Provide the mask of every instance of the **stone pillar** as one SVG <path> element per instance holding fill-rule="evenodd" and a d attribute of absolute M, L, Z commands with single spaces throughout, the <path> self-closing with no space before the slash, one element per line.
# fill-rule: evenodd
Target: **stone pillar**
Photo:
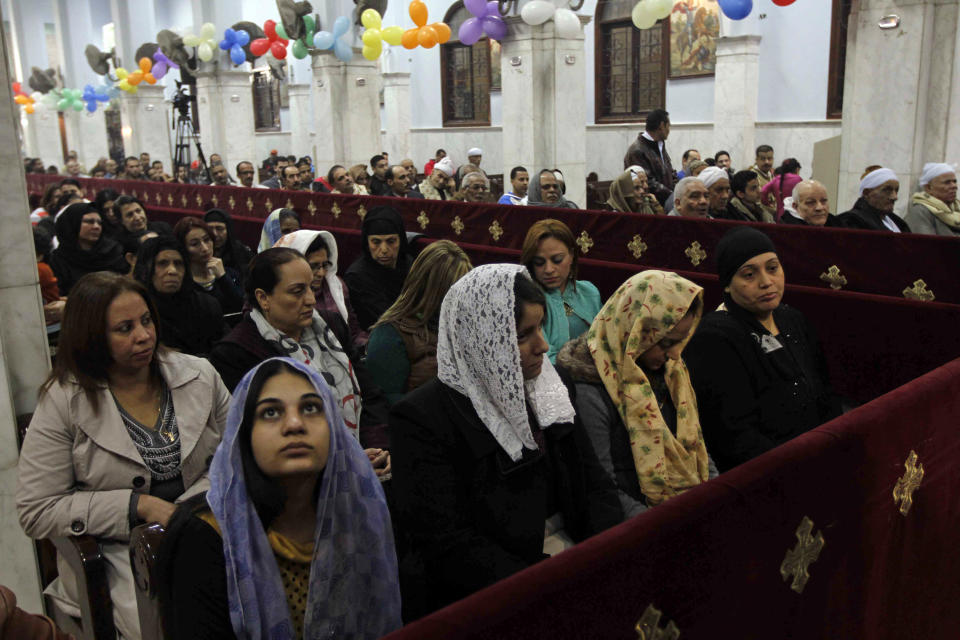
<path fill-rule="evenodd" d="M 172 139 L 170 105 L 164 101 L 163 87 L 141 83 L 136 94 L 125 94 L 121 96 L 121 113 L 125 152 L 127 156 L 137 156 L 144 152 L 149 153 L 152 159 L 160 159 L 164 161 L 165 170 L 170 171 L 172 159 L 171 141 Z"/>
<path fill-rule="evenodd" d="M 53 164 L 62 169 L 63 155 L 57 111 L 42 108 L 29 115 L 24 115 L 21 120 L 24 124 L 25 145 L 29 156 L 42 158 L 46 167 Z"/>
<path fill-rule="evenodd" d="M 250 71 L 217 69 L 215 65 L 208 65 L 211 70 L 197 73 L 197 83 L 200 137 L 205 157 L 209 160 L 210 154 L 219 153 L 230 174 L 238 162 L 247 161 L 257 164 L 255 137 L 253 133 L 255 129 Z M 196 150 L 191 148 L 191 158 L 197 158 Z"/>
<path fill-rule="evenodd" d="M 564 173 L 566 185 L 566 198 L 584 207 L 586 203 L 586 142 L 586 108 L 583 100 L 570 98 L 585 95 L 585 57 L 583 37 L 575 39 L 563 39 L 556 36 L 552 20 L 540 26 L 529 26 L 517 16 L 505 18 L 509 25 L 508 36 L 501 42 L 502 92 L 502 115 L 503 173 L 508 176 L 512 166 L 523 165 L 532 173 L 547 168 L 558 168 Z M 584 26 L 590 21 L 590 17 L 579 16 Z"/>
<path fill-rule="evenodd" d="M 314 148 L 316 135 L 313 129 L 313 118 L 311 108 L 310 83 L 288 85 L 289 107 L 291 138 L 290 145 L 291 153 L 299 158 L 309 154 L 312 158 L 316 156 Z M 319 173 L 323 167 L 317 165 L 316 169 Z"/>
<path fill-rule="evenodd" d="M 925 162 L 956 162 L 960 157 L 960 24 L 960 0 L 861 0 L 854 4 L 850 17 L 845 75 L 840 173 L 837 211 L 847 210 L 856 201 L 860 177 L 865 167 L 879 163 L 895 171 L 900 179 L 899 199 L 895 210 L 902 215 L 908 205 L 910 194 L 918 189 L 919 176 Z M 890 13 L 900 17 L 899 28 L 881 30 L 877 23 Z"/>
<path fill-rule="evenodd" d="M 368 61 L 361 56 L 359 50 L 355 50 L 351 63 L 340 62 L 332 53 L 324 51 L 313 55 L 313 122 L 317 137 L 316 165 L 321 167 L 339 164 L 346 166 L 359 163 L 368 163 L 370 158 L 381 150 L 379 95 L 381 75 L 376 61 Z"/>
<path fill-rule="evenodd" d="M 752 165 L 755 159 L 755 127 L 758 111 L 759 77 L 759 46 L 761 38 L 758 34 L 722 36 L 716 40 L 716 58 L 713 145 L 716 150 L 725 149 L 730 153 L 732 166 L 738 170 Z"/>
<path fill-rule="evenodd" d="M 109 146 L 108 142 L 105 116 L 100 109 L 92 114 L 86 111 L 78 112 L 69 112 L 64 114 L 68 148 L 77 151 L 80 163 L 89 172 L 101 157 L 108 157 Z"/>
<path fill-rule="evenodd" d="M 32 412 L 35 407 L 37 390 L 49 371 L 49 356 L 30 223 L 24 212 L 29 210 L 17 125 L 19 107 L 13 102 L 5 36 L 0 32 L 0 200 L 6 205 L 0 209 L 0 290 L 0 556 L 3 560 L 3 583 L 15 592 L 21 608 L 34 613 L 43 612 L 38 566 L 33 542 L 24 535 L 19 525 L 15 503 L 18 455 L 16 415 Z"/>
<path fill-rule="evenodd" d="M 410 140 L 411 113 L 410 92 L 410 72 L 389 72 L 383 74 L 384 90 L 384 110 L 385 118 L 384 127 L 385 133 L 383 143 L 384 149 L 398 160 L 411 156 L 412 152 Z"/>

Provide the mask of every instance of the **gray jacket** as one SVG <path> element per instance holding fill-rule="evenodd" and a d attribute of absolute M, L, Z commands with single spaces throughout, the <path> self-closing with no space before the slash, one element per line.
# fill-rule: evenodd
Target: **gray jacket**
<path fill-rule="evenodd" d="M 953 237 L 960 236 L 960 232 L 956 232 L 943 222 L 926 207 L 919 203 L 913 203 L 909 207 L 904 219 L 913 233 Z"/>

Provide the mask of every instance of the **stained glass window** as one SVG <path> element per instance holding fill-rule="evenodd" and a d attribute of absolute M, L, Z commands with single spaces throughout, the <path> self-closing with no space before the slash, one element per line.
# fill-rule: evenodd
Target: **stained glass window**
<path fill-rule="evenodd" d="M 280 92 L 280 81 L 273 77 L 269 69 L 254 70 L 252 88 L 256 131 L 279 131 L 281 126 L 280 119 L 281 97 Z"/>
<path fill-rule="evenodd" d="M 443 126 L 490 126 L 490 93 L 492 85 L 491 61 L 491 45 L 485 37 L 470 47 L 457 41 L 458 28 L 470 15 L 463 6 L 462 2 L 456 2 L 448 12 L 445 21 L 452 29 L 451 39 L 441 47 L 441 61 L 443 108 Z M 499 47 L 497 47 L 495 63 L 499 66 Z M 495 77 L 499 84 L 499 72 Z"/>

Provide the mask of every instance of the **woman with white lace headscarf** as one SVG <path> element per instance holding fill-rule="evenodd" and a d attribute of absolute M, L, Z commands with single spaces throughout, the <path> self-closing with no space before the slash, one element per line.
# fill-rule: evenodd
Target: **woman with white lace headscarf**
<path fill-rule="evenodd" d="M 400 565 L 408 589 L 403 595 L 406 619 L 417 617 L 481 589 L 618 522 L 623 516 L 611 480 L 603 473 L 580 423 L 574 423 L 575 413 L 565 387 L 546 355 L 548 347 L 540 328 L 545 311 L 544 295 L 521 265 L 494 264 L 477 267 L 451 287 L 441 306 L 437 352 L 438 377 L 418 388 L 393 407 L 390 419 L 396 511 L 407 552 Z"/>

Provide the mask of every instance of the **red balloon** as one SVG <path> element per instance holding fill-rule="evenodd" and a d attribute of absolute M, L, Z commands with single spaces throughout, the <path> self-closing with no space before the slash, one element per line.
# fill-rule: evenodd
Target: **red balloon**
<path fill-rule="evenodd" d="M 273 55 L 276 59 L 280 60 L 285 58 L 287 54 L 287 50 L 283 44 L 281 39 L 277 41 L 273 42 L 270 48 Z"/>
<path fill-rule="evenodd" d="M 270 48 L 270 40 L 264 38 L 253 40 L 250 44 L 250 52 L 256 57 L 263 56 Z"/>
<path fill-rule="evenodd" d="M 773 3 L 778 6 L 787 6 L 794 3 L 796 1 L 794 0 L 773 0 Z"/>
<path fill-rule="evenodd" d="M 264 32 L 269 40 L 275 40 L 279 38 L 276 32 L 276 22 L 273 20 L 267 20 L 264 24 Z"/>

